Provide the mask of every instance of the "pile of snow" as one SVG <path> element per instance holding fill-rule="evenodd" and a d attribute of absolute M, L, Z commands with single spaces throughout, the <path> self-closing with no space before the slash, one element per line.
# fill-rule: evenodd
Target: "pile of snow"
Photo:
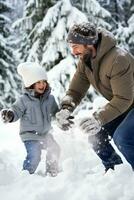
<path fill-rule="evenodd" d="M 76 119 L 76 123 L 72 129 L 68 131 L 64 132 L 58 128 L 55 122 L 53 122 L 54 131 L 53 134 L 55 138 L 61 147 L 62 154 L 61 156 L 61 160 L 63 171 L 56 177 L 51 177 L 47 176 L 45 177 L 37 175 L 39 174 L 30 175 L 26 172 L 22 171 L 22 164 L 26 154 L 24 146 L 20 139 L 18 134 L 19 130 L 19 121 L 11 124 L 4 124 L 0 120 L 0 198 L 3 200 L 21 200 L 25 199 L 32 200 L 87 200 L 133 200 L 134 195 L 134 191 L 131 189 L 134 184 L 134 174 L 131 169 L 129 165 L 122 156 L 124 164 L 116 167 L 115 171 L 110 170 L 104 176 L 104 169 L 100 161 L 90 146 L 87 141 L 87 135 L 83 135 L 79 128 L 78 123 L 78 119 Z M 45 151 L 42 155 L 42 160 L 39 166 L 37 171 L 45 172 Z M 101 100 L 98 99 L 97 101 L 100 103 Z M 82 113 L 78 115 L 82 117 Z"/>

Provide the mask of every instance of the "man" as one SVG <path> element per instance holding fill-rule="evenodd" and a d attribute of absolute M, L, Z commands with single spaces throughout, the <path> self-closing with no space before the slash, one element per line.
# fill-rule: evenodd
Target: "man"
<path fill-rule="evenodd" d="M 93 116 L 86 119 L 83 119 L 80 125 L 84 132 L 87 132 L 89 136 L 89 141 L 92 145 L 94 150 L 101 159 L 106 171 L 110 168 L 114 170 L 114 166 L 123 163 L 120 157 L 114 150 L 110 142 L 110 138 L 113 138 L 115 144 L 134 170 L 134 111 L 133 107 L 134 103 L 134 58 L 131 54 L 117 46 L 115 39 L 111 33 L 103 29 L 97 29 L 89 23 L 83 23 L 81 24 L 76 24 L 70 29 L 67 40 L 70 46 L 73 55 L 78 56 L 79 60 L 77 68 L 68 90 L 61 103 L 61 111 L 57 115 L 57 120 L 61 127 L 65 130 L 69 128 L 72 121 L 70 119 L 71 114 L 86 93 L 90 85 L 94 85 L 92 86 L 109 101 L 104 107 L 93 114 Z"/>

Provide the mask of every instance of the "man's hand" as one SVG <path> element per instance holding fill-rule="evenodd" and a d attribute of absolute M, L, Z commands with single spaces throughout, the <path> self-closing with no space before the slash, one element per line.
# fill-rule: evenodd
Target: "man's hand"
<path fill-rule="evenodd" d="M 3 109 L 1 112 L 1 116 L 4 123 L 11 122 L 13 120 L 14 116 L 14 115 L 13 111 L 7 109 Z"/>
<path fill-rule="evenodd" d="M 58 126 L 65 131 L 70 129 L 68 128 L 71 128 L 71 125 L 75 123 L 71 120 L 74 119 L 74 118 L 75 117 L 71 116 L 71 112 L 67 109 L 61 109 L 56 115 L 57 123 L 58 121 Z"/>
<path fill-rule="evenodd" d="M 101 129 L 101 125 L 99 121 L 98 121 L 93 117 L 88 117 L 90 118 L 85 118 L 80 122 L 80 126 L 81 128 L 84 132 L 85 133 L 89 135 L 94 135 L 98 133 Z"/>

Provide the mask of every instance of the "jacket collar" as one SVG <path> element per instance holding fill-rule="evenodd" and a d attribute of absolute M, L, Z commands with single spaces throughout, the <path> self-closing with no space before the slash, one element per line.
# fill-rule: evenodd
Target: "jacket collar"
<path fill-rule="evenodd" d="M 98 44 L 97 52 L 97 56 L 93 59 L 91 60 L 93 71 L 94 76 L 95 80 L 97 86 L 99 87 L 99 78 L 100 64 L 103 58 L 110 50 L 116 46 L 116 41 L 114 37 L 110 32 L 100 28 L 99 30 L 98 28 L 99 35 L 100 33 L 101 39 L 99 46 Z"/>
<path fill-rule="evenodd" d="M 35 95 L 35 91 L 32 89 L 28 89 L 24 88 L 23 90 L 23 93 L 29 97 L 29 98 L 33 100 L 37 100 L 38 99 L 43 100 L 47 99 L 51 92 L 51 88 L 49 86 L 48 90 L 45 91 L 40 97 L 41 98 L 37 98 Z"/>

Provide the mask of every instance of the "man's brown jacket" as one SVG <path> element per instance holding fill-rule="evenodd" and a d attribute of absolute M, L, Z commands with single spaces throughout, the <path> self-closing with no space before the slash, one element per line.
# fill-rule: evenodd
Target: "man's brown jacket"
<path fill-rule="evenodd" d="M 109 101 L 105 107 L 97 113 L 97 118 L 101 121 L 102 125 L 111 121 L 126 111 L 132 106 L 134 99 L 134 57 L 129 53 L 121 48 L 117 47 L 115 39 L 111 33 L 105 30 L 99 29 L 100 33 L 102 37 L 100 44 L 97 49 L 97 55 L 95 59 L 91 59 L 93 72 L 80 60 L 73 78 L 70 84 L 67 94 L 73 97 L 74 102 L 78 105 L 83 97 L 84 97 L 90 85 L 91 85 Z"/>

